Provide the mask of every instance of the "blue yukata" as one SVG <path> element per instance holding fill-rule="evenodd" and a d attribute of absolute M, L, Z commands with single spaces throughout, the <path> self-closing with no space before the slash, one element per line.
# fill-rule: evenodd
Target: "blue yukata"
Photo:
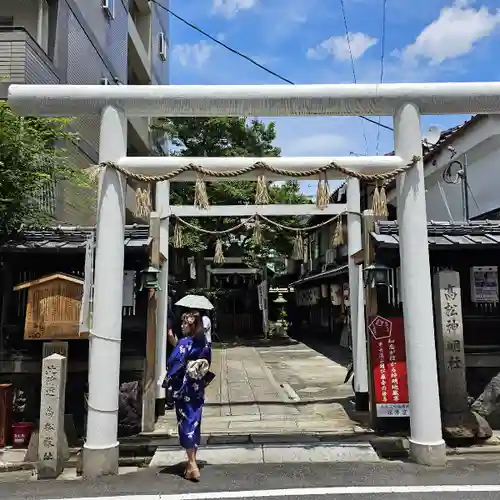
<path fill-rule="evenodd" d="M 185 373 L 188 362 L 205 358 L 211 364 L 211 349 L 204 336 L 200 338 L 184 338 L 179 341 L 169 358 L 167 366 L 167 377 L 174 401 L 177 419 L 180 444 L 184 449 L 198 448 L 201 438 L 201 423 L 204 401 L 205 385 L 204 380 L 194 380 Z"/>

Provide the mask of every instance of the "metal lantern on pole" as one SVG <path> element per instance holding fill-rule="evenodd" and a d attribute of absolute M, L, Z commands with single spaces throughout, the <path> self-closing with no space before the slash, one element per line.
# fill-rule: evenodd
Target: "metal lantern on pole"
<path fill-rule="evenodd" d="M 382 264 L 378 264 L 374 263 L 364 269 L 364 282 L 365 286 L 370 286 L 371 288 L 375 288 L 381 286 L 390 287 L 390 274 L 391 268 Z"/>
<path fill-rule="evenodd" d="M 145 289 L 152 290 L 160 290 L 159 279 L 160 270 L 155 267 L 150 265 L 147 269 L 142 270 L 141 275 L 141 290 Z"/>
<path fill-rule="evenodd" d="M 281 305 L 282 308 L 283 306 L 283 305 L 287 303 L 287 300 L 284 298 L 282 293 L 279 293 L 277 298 L 274 301 L 274 303 Z"/>

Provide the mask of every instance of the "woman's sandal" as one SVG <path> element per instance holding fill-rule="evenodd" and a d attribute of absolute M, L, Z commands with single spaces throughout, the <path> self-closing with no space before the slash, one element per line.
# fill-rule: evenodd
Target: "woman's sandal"
<path fill-rule="evenodd" d="M 199 469 L 193 469 L 189 470 L 186 470 L 184 476 L 185 479 L 189 481 L 195 482 L 199 482 L 201 477 L 201 475 Z"/>

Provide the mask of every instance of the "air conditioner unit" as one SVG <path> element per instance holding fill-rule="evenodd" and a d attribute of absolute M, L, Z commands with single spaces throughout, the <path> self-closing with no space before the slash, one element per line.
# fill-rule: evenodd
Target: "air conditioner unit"
<path fill-rule="evenodd" d="M 163 32 L 159 32 L 158 35 L 158 50 L 160 58 L 164 61 L 168 60 L 167 59 L 167 45 L 165 37 L 165 35 Z"/>
<path fill-rule="evenodd" d="M 105 12 L 109 17 L 113 19 L 115 14 L 114 3 L 115 5 L 115 0 L 101 0 L 102 2 L 102 7 Z"/>

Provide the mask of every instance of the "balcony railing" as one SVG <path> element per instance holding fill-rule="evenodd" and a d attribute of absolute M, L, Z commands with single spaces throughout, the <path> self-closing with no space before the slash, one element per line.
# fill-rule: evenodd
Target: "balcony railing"
<path fill-rule="evenodd" d="M 0 27 L 0 78 L 2 84 L 18 83 L 35 84 L 55 84 L 60 83 L 60 78 L 54 65 L 48 56 L 24 27 Z"/>

